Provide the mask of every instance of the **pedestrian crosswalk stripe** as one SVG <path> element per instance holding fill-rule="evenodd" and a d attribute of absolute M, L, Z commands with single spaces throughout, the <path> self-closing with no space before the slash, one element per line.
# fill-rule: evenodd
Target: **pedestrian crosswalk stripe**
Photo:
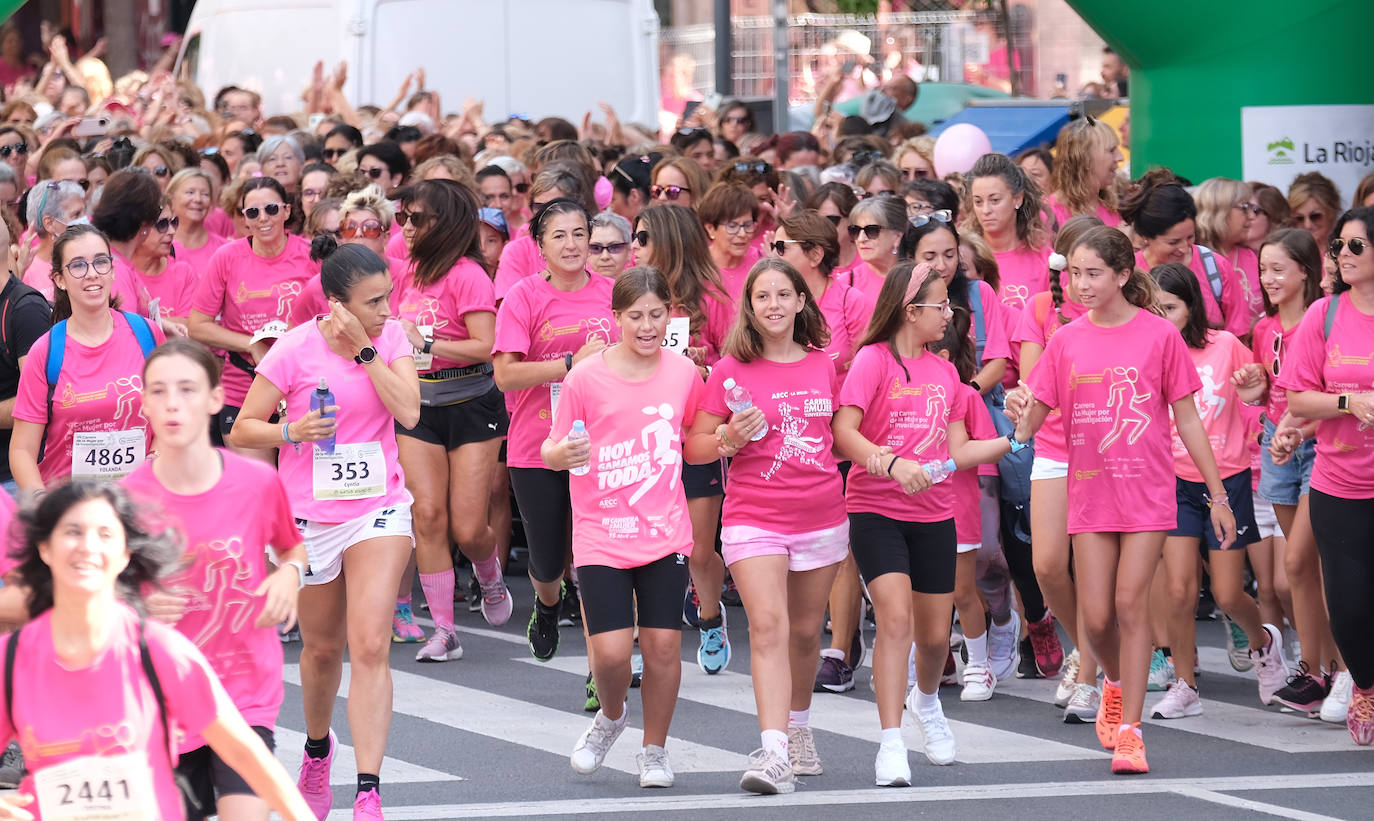
<path fill-rule="evenodd" d="M 461 777 L 385 756 L 382 768 L 388 783 L 421 783 L 462 781 Z M 280 727 L 275 728 L 276 751 L 274 756 L 292 776 L 299 772 L 306 737 L 304 733 Z M 336 751 L 331 771 L 330 785 L 355 785 L 357 771 L 354 750 L 351 746 L 336 742 Z"/>

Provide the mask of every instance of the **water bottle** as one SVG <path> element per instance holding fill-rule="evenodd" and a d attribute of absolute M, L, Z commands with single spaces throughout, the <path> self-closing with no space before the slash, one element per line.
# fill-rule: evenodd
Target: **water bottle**
<path fill-rule="evenodd" d="M 957 468 L 953 459 L 948 459 L 943 461 L 937 460 L 933 460 L 921 464 L 922 468 L 928 476 L 933 484 L 937 484 L 943 481 L 956 472 Z"/>
<path fill-rule="evenodd" d="M 587 431 L 583 420 L 578 419 L 573 422 L 573 427 L 567 436 L 568 442 L 588 441 L 590 437 Z M 580 467 L 570 469 L 570 474 L 577 476 L 585 475 L 589 472 L 590 466 L 590 459 L 589 463 Z"/>
<path fill-rule="evenodd" d="M 723 382 L 727 407 L 734 413 L 738 413 L 753 407 L 751 395 L 747 389 L 737 384 L 733 378 L 728 378 Z M 757 441 L 765 437 L 768 431 L 768 426 L 766 425 L 751 437 L 751 441 Z"/>
<path fill-rule="evenodd" d="M 335 405 L 335 399 L 327 384 L 326 379 L 322 377 L 317 388 L 311 395 L 310 407 L 312 411 L 321 410 L 321 418 L 335 418 L 335 411 L 326 409 Z M 315 446 L 327 454 L 333 454 L 335 448 L 336 434 L 332 434 L 328 437 L 315 442 Z"/>

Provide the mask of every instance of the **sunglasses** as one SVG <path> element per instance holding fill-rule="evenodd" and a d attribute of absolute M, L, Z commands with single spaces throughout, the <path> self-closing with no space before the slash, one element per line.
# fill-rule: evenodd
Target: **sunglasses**
<path fill-rule="evenodd" d="M 414 212 L 403 209 L 396 214 L 396 220 L 399 225 L 403 227 L 410 223 L 416 231 L 422 230 L 436 219 L 435 215 L 424 212 Z"/>
<path fill-rule="evenodd" d="M 92 270 L 98 275 L 108 275 L 112 271 L 113 261 L 111 256 L 101 254 L 88 261 L 80 258 L 74 260 L 65 265 L 65 269 L 74 279 L 84 279 Z"/>
<path fill-rule="evenodd" d="M 21 156 L 28 154 L 28 147 L 26 143 L 22 142 L 13 145 L 5 146 L 0 146 L 0 158 L 6 158 L 10 157 L 12 153 Z"/>
<path fill-rule="evenodd" d="M 736 173 L 743 174 L 752 172 L 758 174 L 767 174 L 771 169 L 770 163 L 760 161 L 755 161 L 753 162 L 734 162 L 733 167 Z"/>
<path fill-rule="evenodd" d="M 941 209 L 927 213 L 914 215 L 908 220 L 912 227 L 918 228 L 928 224 L 931 220 L 947 224 L 952 220 L 952 212 L 948 209 Z"/>
<path fill-rule="evenodd" d="M 159 165 L 150 170 L 154 176 L 161 178 L 169 176 L 169 170 L 167 166 L 163 165 Z"/>
<path fill-rule="evenodd" d="M 741 116 L 736 115 L 732 116 L 727 116 L 723 118 L 723 121 L 727 123 L 740 124 L 748 124 L 751 119 L 747 116 Z"/>
<path fill-rule="evenodd" d="M 877 239 L 882 231 L 885 230 L 885 226 L 874 224 L 863 226 L 859 226 L 851 224 L 848 228 L 848 232 L 852 240 L 857 240 L 861 233 L 871 240 Z"/>
<path fill-rule="evenodd" d="M 329 149 L 327 148 L 322 150 L 321 154 L 324 159 L 329 160 L 337 159 L 347 153 L 351 149 Z"/>
<path fill-rule="evenodd" d="M 831 222 L 833 226 L 838 227 L 845 217 L 842 215 L 829 215 L 824 217 Z"/>
<path fill-rule="evenodd" d="M 778 256 L 781 256 L 785 253 L 787 244 L 804 244 L 803 241 L 795 240 L 775 240 L 767 246 Z"/>
<path fill-rule="evenodd" d="M 1348 247 L 1351 254 L 1357 256 L 1361 255 L 1370 244 L 1370 242 L 1362 238 L 1352 238 L 1348 240 L 1337 238 L 1330 241 L 1328 253 L 1333 260 L 1337 258 L 1344 247 Z"/>
<path fill-rule="evenodd" d="M 1263 213 L 1262 209 L 1258 204 L 1247 202 L 1233 206 L 1239 209 L 1249 216 L 1256 217 Z"/>
<path fill-rule="evenodd" d="M 646 247 L 649 243 L 649 234 L 646 230 L 642 230 L 633 234 L 632 235 L 632 240 L 640 247 Z"/>
<path fill-rule="evenodd" d="M 916 168 L 903 168 L 901 171 L 902 179 L 908 182 L 920 179 L 929 178 L 930 174 L 926 169 Z"/>
<path fill-rule="evenodd" d="M 79 180 L 75 182 L 85 191 L 89 191 L 90 185 L 90 181 L 87 177 Z"/>
<path fill-rule="evenodd" d="M 849 162 L 856 166 L 862 166 L 886 158 L 881 152 L 874 150 L 862 150 L 851 154 Z"/>
<path fill-rule="evenodd" d="M 1274 332 L 1272 349 L 1273 357 L 1270 367 L 1273 377 L 1278 378 L 1280 375 L 1281 359 L 1283 348 L 1283 335 L 1279 332 Z"/>
<path fill-rule="evenodd" d="M 627 250 L 629 243 L 625 242 L 616 242 L 607 244 L 593 243 L 589 243 L 588 248 L 591 255 L 598 256 L 604 253 L 609 253 L 613 255 L 617 255 Z"/>
<path fill-rule="evenodd" d="M 654 185 L 650 188 L 651 197 L 655 199 L 660 199 L 665 198 L 669 201 L 676 201 L 684 193 L 692 193 L 690 188 L 673 185 L 666 186 Z"/>
<path fill-rule="evenodd" d="M 698 136 L 705 138 L 710 138 L 711 134 L 709 130 L 703 127 L 698 126 L 696 127 L 686 127 L 677 129 L 677 135 L 684 138 L 688 138 Z"/>
<path fill-rule="evenodd" d="M 204 148 L 198 150 L 198 155 L 204 157 L 215 155 L 219 153 L 219 149 L 213 146 Z M 105 155 L 97 154 L 91 154 L 92 157 L 102 157 Z"/>
<path fill-rule="evenodd" d="M 170 218 L 159 218 L 154 224 L 156 231 L 160 234 L 165 234 L 171 231 L 176 231 L 179 227 L 180 222 L 178 217 L 174 216 Z"/>
<path fill-rule="evenodd" d="M 342 226 L 340 231 L 341 237 L 350 239 L 361 236 L 367 239 L 374 239 L 382 235 L 384 230 L 379 221 L 373 220 L 368 220 L 361 223 L 354 221 L 349 221 Z"/>
<path fill-rule="evenodd" d="M 276 217 L 281 211 L 284 206 L 284 203 L 270 203 L 261 207 L 254 206 L 242 209 L 242 213 L 245 218 L 249 220 L 257 220 L 264 211 L 267 217 Z"/>
<path fill-rule="evenodd" d="M 517 183 L 513 186 L 516 193 L 525 194 L 530 190 L 530 183 L 526 182 Z"/>
<path fill-rule="evenodd" d="M 378 167 L 371 167 L 373 168 L 366 169 L 358 168 L 359 173 L 363 174 L 369 177 L 373 180 L 379 180 L 381 176 L 385 173 L 385 169 Z"/>

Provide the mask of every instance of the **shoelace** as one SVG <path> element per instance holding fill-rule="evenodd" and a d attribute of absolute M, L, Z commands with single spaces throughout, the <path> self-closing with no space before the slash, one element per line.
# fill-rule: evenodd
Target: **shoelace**
<path fill-rule="evenodd" d="M 484 602 L 488 604 L 495 604 L 506 598 L 506 588 L 504 582 L 499 578 L 489 583 L 483 582 L 479 582 Z"/>
<path fill-rule="evenodd" d="M 920 719 L 927 742 L 941 742 L 953 738 L 946 719 L 941 715 L 931 717 L 921 716 Z"/>
<path fill-rule="evenodd" d="M 437 645 L 442 649 L 447 650 L 449 643 L 448 639 L 450 635 L 455 635 L 444 629 L 438 627 L 426 643 L 426 648 L 432 645 Z"/>
<path fill-rule="evenodd" d="M 724 646 L 724 627 L 708 629 L 703 638 L 703 649 L 709 654 L 713 654 L 721 652 Z"/>
<path fill-rule="evenodd" d="M 658 770 L 667 771 L 667 757 L 666 750 L 650 750 L 642 753 L 645 770 Z"/>
<path fill-rule="evenodd" d="M 809 761 L 814 760 L 818 758 L 818 752 L 815 743 L 814 735 L 808 731 L 796 733 L 797 741 L 800 747 L 798 754 L 798 758 Z"/>
<path fill-rule="evenodd" d="M 782 779 L 791 768 L 790 763 L 781 759 L 776 753 L 758 748 L 750 757 L 752 768 L 760 771 L 768 778 L 775 781 Z"/>
<path fill-rule="evenodd" d="M 1104 689 L 1104 694 L 1100 709 L 1103 715 L 1103 720 L 1112 727 L 1116 727 L 1120 726 L 1123 710 L 1122 695 L 1118 689 L 1115 698 L 1108 698 Z"/>
<path fill-rule="evenodd" d="M 303 760 L 303 770 L 301 775 L 302 789 L 309 792 L 318 792 L 326 788 L 325 781 L 329 769 L 327 758 L 316 758 L 306 755 Z"/>
<path fill-rule="evenodd" d="M 1374 697 L 1366 694 L 1361 694 L 1352 697 L 1348 710 L 1348 718 L 1358 722 L 1374 722 Z"/>
<path fill-rule="evenodd" d="M 381 808 L 380 795 L 374 790 L 369 790 L 358 795 L 356 807 L 369 812 L 376 812 L 380 818 Z"/>

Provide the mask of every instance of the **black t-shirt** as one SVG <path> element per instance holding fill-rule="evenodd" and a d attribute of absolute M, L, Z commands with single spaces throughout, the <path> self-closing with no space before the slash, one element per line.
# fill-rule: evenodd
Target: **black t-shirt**
<path fill-rule="evenodd" d="M 0 354 L 0 400 L 15 398 L 21 373 L 16 364 L 19 358 L 26 356 L 35 341 L 51 329 L 51 308 L 42 295 L 11 275 L 0 290 L 0 343 L 4 349 Z M 12 479 L 9 463 L 9 450 L 12 428 L 0 428 L 0 482 Z"/>

